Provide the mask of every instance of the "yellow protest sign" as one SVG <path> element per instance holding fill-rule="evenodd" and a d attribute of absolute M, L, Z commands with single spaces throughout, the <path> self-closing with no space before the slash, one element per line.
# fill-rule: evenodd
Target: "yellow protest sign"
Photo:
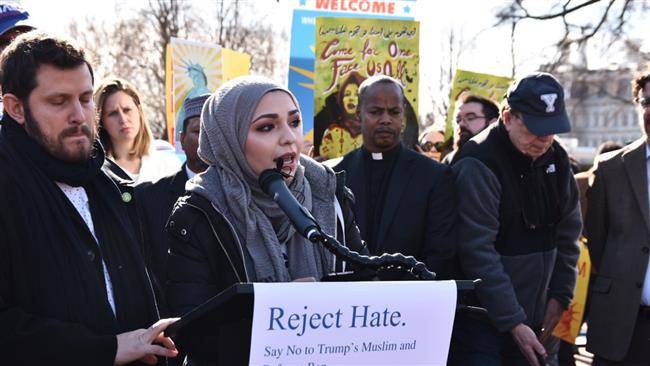
<path fill-rule="evenodd" d="M 554 330 L 553 335 L 567 342 L 574 344 L 581 327 L 583 321 L 588 290 L 589 281 L 591 269 L 591 263 L 588 249 L 586 245 L 586 239 L 583 237 L 580 241 L 580 254 L 577 265 L 578 267 L 578 276 L 575 290 L 574 297 L 568 308 L 563 314 L 559 322 Z"/>
<path fill-rule="evenodd" d="M 403 129 L 403 142 L 408 146 L 417 140 L 418 128 L 417 118 L 419 75 L 419 23 L 414 21 L 405 21 L 359 18 L 338 18 L 316 17 L 316 49 L 314 97 L 314 130 L 313 139 L 316 155 L 329 159 L 338 157 L 361 146 L 362 142 L 360 122 L 355 114 L 358 103 L 358 89 L 363 80 L 377 74 L 385 74 L 399 80 L 404 87 L 404 93 L 408 102 L 405 111 L 405 125 Z"/>

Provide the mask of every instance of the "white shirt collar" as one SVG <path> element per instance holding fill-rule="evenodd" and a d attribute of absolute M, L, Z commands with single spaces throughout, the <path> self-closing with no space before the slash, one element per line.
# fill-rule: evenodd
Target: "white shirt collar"
<path fill-rule="evenodd" d="M 193 177 L 197 175 L 198 174 L 194 172 L 187 166 L 189 165 L 185 164 L 185 170 L 188 177 L 188 180 L 193 178 Z"/>

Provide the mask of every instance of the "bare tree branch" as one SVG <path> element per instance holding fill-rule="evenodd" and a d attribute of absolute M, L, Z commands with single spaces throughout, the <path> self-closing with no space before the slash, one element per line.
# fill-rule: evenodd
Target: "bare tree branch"
<path fill-rule="evenodd" d="M 610 10 L 612 6 L 616 0 L 610 0 L 598 24 L 594 27 L 592 31 L 588 33 L 577 39 L 573 40 L 573 42 L 575 42 L 579 43 L 584 42 L 595 35 L 600 29 L 605 22 L 608 16 Z"/>
<path fill-rule="evenodd" d="M 525 5 L 523 0 L 512 0 L 497 13 L 497 25 L 503 25 L 508 24 L 511 28 L 511 43 L 513 29 L 519 22 L 524 21 L 546 22 L 555 19 L 560 19 L 564 28 L 563 35 L 554 43 L 557 51 L 552 61 L 540 67 L 545 70 L 552 72 L 557 70 L 560 66 L 569 63 L 571 51 L 577 49 L 582 54 L 581 60 L 586 61 L 584 54 L 588 41 L 600 34 L 605 41 L 598 46 L 605 48 L 611 47 L 615 42 L 619 42 L 624 35 L 624 30 L 631 12 L 637 10 L 646 11 L 647 5 L 643 2 L 635 2 L 631 0 L 593 0 L 583 1 L 578 4 L 573 0 L 563 0 L 551 6 L 548 14 L 531 14 Z M 596 23 L 584 23 L 576 22 L 575 17 L 568 21 L 568 15 L 585 9 L 598 3 L 604 4 L 602 8 L 595 8 L 600 10 Z M 611 17 L 613 10 L 619 8 L 617 16 Z M 615 3 L 619 6 L 614 7 Z"/>
<path fill-rule="evenodd" d="M 287 39 L 286 33 L 278 34 L 269 23 L 264 21 L 263 14 L 256 14 L 256 17 L 245 19 L 242 14 L 253 14 L 253 2 L 239 1 L 218 1 L 212 9 L 216 15 L 197 14 L 191 2 L 180 0 L 149 0 L 140 11 L 117 17 L 118 21 L 112 22 L 101 22 L 91 19 L 72 22 L 68 28 L 69 33 L 85 48 L 98 78 L 114 75 L 129 80 L 139 89 L 152 130 L 157 138 L 166 134 L 165 77 L 166 47 L 172 37 L 186 38 L 218 44 L 224 47 L 250 54 L 252 58 L 253 72 L 273 76 L 281 69 L 282 60 L 277 58 L 276 45 Z"/>
<path fill-rule="evenodd" d="M 516 73 L 516 65 L 515 44 L 515 33 L 517 22 L 513 20 L 511 24 L 510 42 L 511 64 L 512 62 L 511 72 L 511 76 L 513 79 Z"/>
<path fill-rule="evenodd" d="M 524 19 L 545 20 L 552 19 L 565 16 L 583 8 L 598 2 L 602 0 L 590 0 L 571 8 L 566 7 L 572 1 L 568 1 L 560 12 L 542 15 L 531 15 L 525 7 L 523 7 L 521 0 L 516 0 L 513 4 L 519 9 L 513 9 L 513 7 L 509 7 L 510 12 L 499 12 L 497 16 L 501 21 L 505 21 L 513 19 L 519 20 Z M 523 12 L 523 14 L 516 14 L 513 10 L 519 10 Z"/>
<path fill-rule="evenodd" d="M 464 51 L 469 47 L 470 42 L 465 42 L 461 34 L 459 35 L 457 31 L 451 28 L 446 35 L 441 46 L 441 59 L 437 74 L 438 84 L 430 84 L 427 86 L 432 99 L 432 103 L 434 108 L 433 113 L 426 116 L 422 123 L 423 128 L 435 123 L 439 123 L 443 129 L 444 124 L 450 105 L 450 95 L 453 78 L 458 67 L 459 60 Z"/>
<path fill-rule="evenodd" d="M 618 24 L 616 28 L 613 31 L 615 35 L 620 35 L 622 32 L 623 26 L 626 22 L 625 16 L 630 13 L 629 12 L 631 3 L 631 0 L 625 0 L 624 4 L 618 17 Z"/>

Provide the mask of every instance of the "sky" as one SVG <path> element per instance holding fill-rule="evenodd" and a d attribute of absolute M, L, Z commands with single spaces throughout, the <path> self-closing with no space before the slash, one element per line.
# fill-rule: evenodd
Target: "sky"
<path fill-rule="evenodd" d="M 483 30 L 490 27 L 495 21 L 492 15 L 496 7 L 503 3 L 502 1 L 481 1 L 477 0 L 443 1 L 419 0 L 416 16 L 427 19 L 421 22 L 421 34 L 432 34 L 434 37 L 421 37 L 422 63 L 430 63 L 440 51 L 443 41 L 443 37 L 452 26 L 466 39 L 470 39 Z M 88 1 L 84 0 L 59 0 L 55 2 L 44 0 L 21 0 L 22 6 L 29 11 L 32 21 L 41 29 L 65 34 L 66 25 L 74 19 L 92 18 L 109 21 L 115 18 L 117 13 L 128 13 L 129 9 L 135 9 L 148 3 L 143 0 L 126 1 L 122 0 Z M 492 73 L 510 72 L 509 49 L 505 47 L 501 52 L 495 52 L 490 58 L 481 60 L 481 64 L 477 64 L 475 58 L 469 56 L 461 59 L 461 63 L 474 70 Z M 276 12 L 284 16 L 274 16 L 268 18 L 290 33 L 290 19 L 293 1 L 287 0 L 249 0 L 255 2 L 261 13 L 272 14 Z M 492 32 L 488 36 L 497 39 L 506 39 L 502 36 L 507 34 L 507 28 Z M 203 0 L 192 0 L 196 6 L 208 7 L 215 1 Z M 450 24 L 450 18 L 459 21 Z M 465 12 L 470 7 L 472 12 Z M 451 16 L 458 13 L 459 17 Z"/>
<path fill-rule="evenodd" d="M 510 49 L 510 26 L 494 27 L 497 11 L 509 2 L 503 0 L 418 0 L 415 19 L 420 21 L 421 34 L 420 41 L 420 91 L 422 104 L 420 112 L 432 110 L 429 93 L 438 85 L 439 63 L 447 55 L 443 48 L 451 29 L 464 46 L 458 62 L 458 68 L 478 72 L 506 76 L 510 76 L 512 68 Z M 77 0 L 23 0 L 19 3 L 29 11 L 33 24 L 44 30 L 65 34 L 66 26 L 72 19 L 95 19 L 101 21 L 110 21 L 148 4 L 146 0 L 107 0 L 99 1 Z M 559 21 L 542 23 L 528 21 L 519 25 L 515 41 L 517 76 L 534 71 L 552 55 L 554 50 L 553 44 L 561 34 L 562 26 Z M 248 0 L 255 3 L 258 14 L 277 24 L 277 29 L 283 29 L 290 34 L 291 12 L 296 0 Z M 616 57 L 610 55 L 603 56 L 590 49 L 588 58 L 591 67 L 608 67 Z M 598 19 L 598 14 L 605 4 L 596 4 L 575 16 L 574 20 L 585 20 L 595 23 Z M 630 35 L 643 38 L 644 20 L 637 16 L 631 20 Z M 542 12 L 547 10 L 549 1 L 533 0 L 524 3 L 531 8 L 531 12 Z M 194 6 L 208 8 L 219 0 L 191 0 Z M 279 48 L 285 52 L 288 64 L 288 46 Z M 644 50 L 650 50 L 649 39 Z"/>

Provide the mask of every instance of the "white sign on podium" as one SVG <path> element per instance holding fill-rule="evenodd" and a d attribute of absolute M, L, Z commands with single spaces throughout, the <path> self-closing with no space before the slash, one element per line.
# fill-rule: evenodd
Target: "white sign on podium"
<path fill-rule="evenodd" d="M 301 365 L 310 366 L 343 365 L 446 365 L 456 305 L 457 289 L 454 281 L 400 281 L 394 282 L 254 283 L 254 316 L 251 336 L 250 365 L 271 366 Z"/>

